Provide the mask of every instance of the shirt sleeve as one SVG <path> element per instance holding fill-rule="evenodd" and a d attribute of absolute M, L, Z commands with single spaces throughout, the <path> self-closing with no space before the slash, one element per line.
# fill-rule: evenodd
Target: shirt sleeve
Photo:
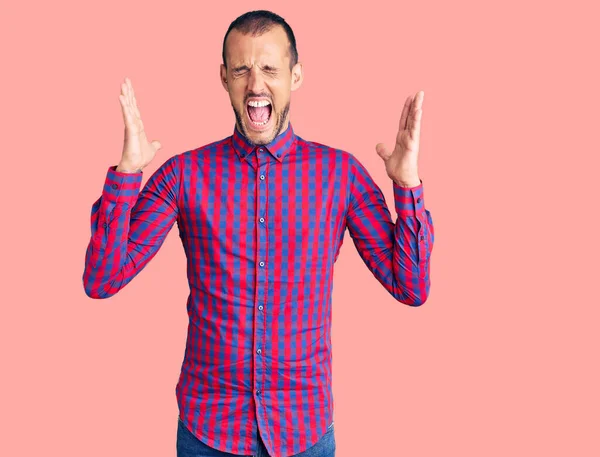
<path fill-rule="evenodd" d="M 419 306 L 427 300 L 430 287 L 430 258 L 434 242 L 434 231 L 431 213 L 425 209 L 423 183 L 411 188 L 403 188 L 392 181 L 395 211 L 398 215 L 394 224 L 382 192 L 365 168 L 355 157 L 351 156 L 350 199 L 346 225 L 361 258 L 376 278 L 395 299 L 410 306 Z"/>
<path fill-rule="evenodd" d="M 116 171 L 116 165 L 108 168 L 101 197 L 92 205 L 91 216 L 91 237 L 86 251 L 83 278 L 84 291 L 90 298 L 109 298 L 124 287 L 142 270 L 158 251 L 177 218 L 178 212 L 177 204 L 179 180 L 179 171 L 177 155 L 165 161 L 151 176 L 140 193 L 140 189 L 143 173 L 125 173 Z"/>

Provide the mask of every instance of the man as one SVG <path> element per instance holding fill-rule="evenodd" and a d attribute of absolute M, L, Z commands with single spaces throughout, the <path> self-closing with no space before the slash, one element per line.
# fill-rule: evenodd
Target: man
<path fill-rule="evenodd" d="M 416 170 L 423 91 L 407 99 L 401 115 L 399 132 L 393 152 L 378 144 L 376 148 L 392 181 L 397 219 L 394 224 L 381 191 L 362 164 L 350 153 L 303 139 L 293 131 L 289 118 L 291 93 L 301 86 L 303 75 L 292 30 L 281 17 L 267 11 L 254 11 L 236 18 L 225 35 L 220 78 L 230 98 L 236 121 L 231 137 L 170 157 L 157 169 L 140 192 L 142 172 L 162 145 L 147 138 L 130 80 L 126 78 L 120 98 L 125 124 L 124 147 L 119 165 L 109 167 L 101 197 L 93 204 L 91 219 L 92 235 L 87 249 L 83 282 L 88 297 L 108 298 L 127 285 L 155 255 L 176 221 L 186 255 L 190 293 L 187 302 L 189 324 L 185 355 L 176 392 L 180 412 L 177 445 L 178 456 L 256 455 L 281 457 L 318 455 L 335 456 L 330 335 L 333 267 L 341 247 L 346 228 L 367 268 L 396 300 L 414 307 L 425 303 L 429 292 L 429 263 L 434 240 L 432 217 L 424 207 L 423 186 Z"/>

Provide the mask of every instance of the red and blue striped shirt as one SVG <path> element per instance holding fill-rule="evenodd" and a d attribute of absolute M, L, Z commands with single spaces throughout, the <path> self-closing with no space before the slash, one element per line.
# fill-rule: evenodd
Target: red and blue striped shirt
<path fill-rule="evenodd" d="M 176 390 L 180 419 L 201 441 L 218 450 L 243 455 L 258 453 L 258 432 L 271 456 L 285 457 L 300 453 L 315 444 L 333 423 L 331 328 L 333 271 L 347 229 L 366 267 L 396 300 L 412 307 L 425 303 L 430 287 L 429 265 L 434 239 L 433 221 L 424 206 L 423 183 L 411 188 L 402 188 L 392 181 L 396 220 L 394 224 L 382 192 L 363 165 L 351 153 L 306 140 L 295 134 L 291 124 L 269 145 L 253 146 L 235 127 L 233 135 L 216 142 L 169 157 L 154 173 L 140 192 L 142 173 L 118 173 L 115 166 L 109 166 L 101 197 L 91 206 L 91 238 L 86 251 L 83 285 L 88 297 L 109 298 L 129 283 L 156 254 L 176 221 L 185 253 L 190 293 L 187 300 L 189 322 L 185 354 Z"/>

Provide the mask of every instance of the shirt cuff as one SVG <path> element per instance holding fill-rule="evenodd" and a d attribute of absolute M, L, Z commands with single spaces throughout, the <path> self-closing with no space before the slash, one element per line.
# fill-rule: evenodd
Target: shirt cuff
<path fill-rule="evenodd" d="M 392 181 L 395 206 L 396 211 L 399 217 L 413 216 L 422 217 L 425 211 L 424 200 L 423 183 L 420 179 L 420 185 L 408 188 L 400 186 L 394 181 Z"/>
<path fill-rule="evenodd" d="M 102 195 L 103 198 L 114 203 L 127 203 L 131 206 L 134 204 L 138 196 L 143 175 L 143 172 L 133 173 L 128 173 L 116 171 L 117 165 L 109 166 L 108 168 Z"/>

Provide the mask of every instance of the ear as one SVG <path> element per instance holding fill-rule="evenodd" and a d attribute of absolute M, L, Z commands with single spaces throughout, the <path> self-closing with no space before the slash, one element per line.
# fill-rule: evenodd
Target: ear
<path fill-rule="evenodd" d="M 298 62 L 292 69 L 291 88 L 292 91 L 294 91 L 300 87 L 302 83 L 303 79 L 303 68 L 302 63 Z"/>
<path fill-rule="evenodd" d="M 226 91 L 229 92 L 228 88 L 227 79 L 227 72 L 226 68 L 224 64 L 221 64 L 220 67 L 220 79 L 223 86 Z"/>

